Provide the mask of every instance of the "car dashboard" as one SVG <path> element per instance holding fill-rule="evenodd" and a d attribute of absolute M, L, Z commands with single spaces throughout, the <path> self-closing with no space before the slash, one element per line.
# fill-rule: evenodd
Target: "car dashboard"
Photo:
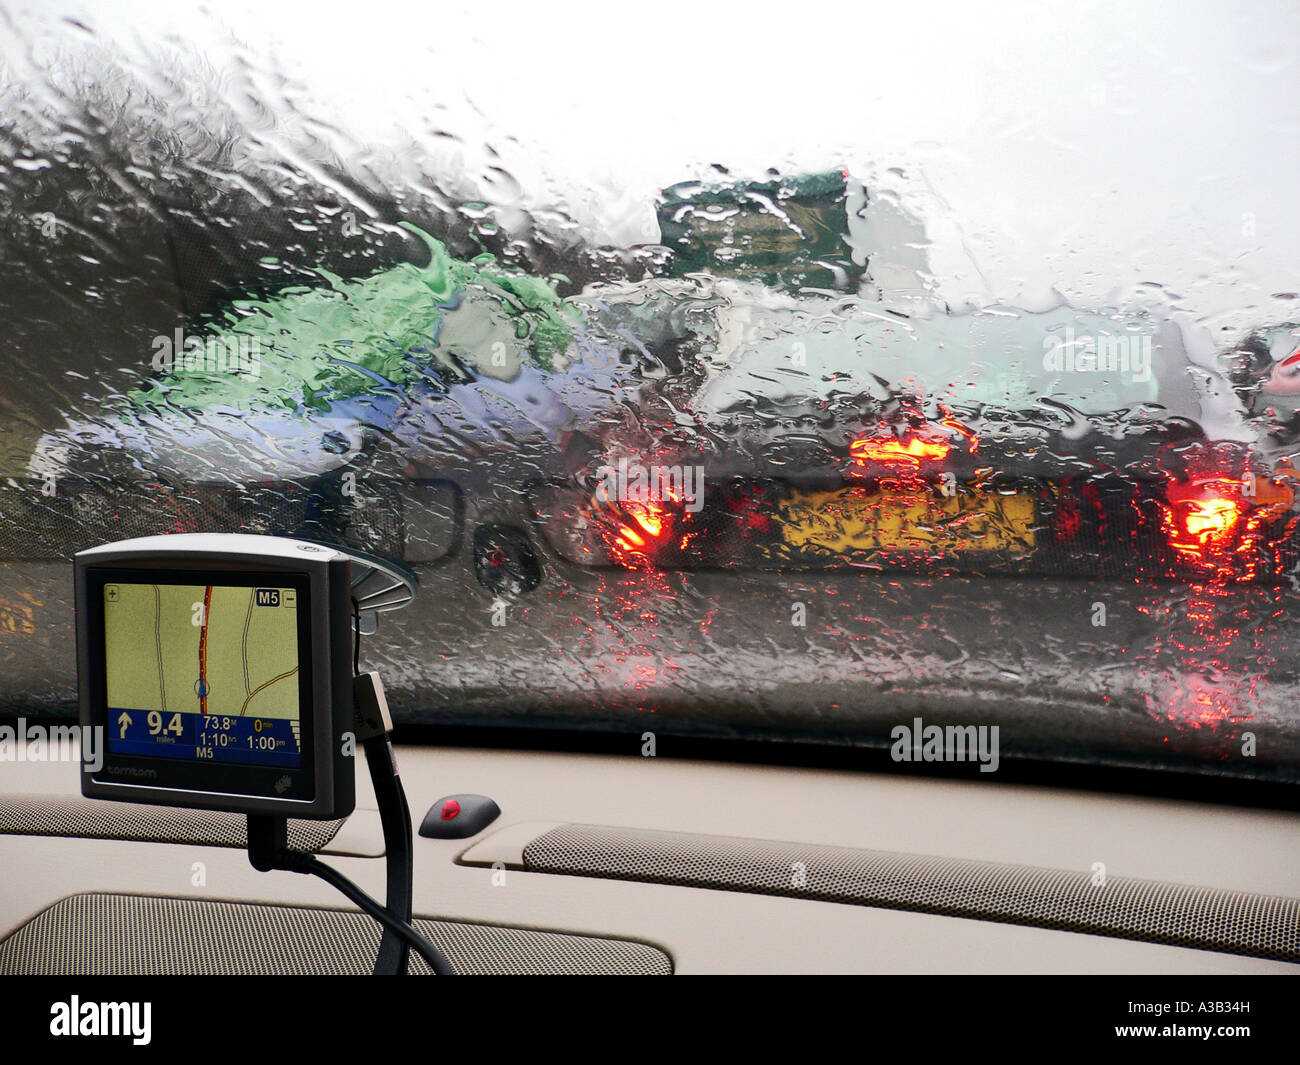
<path fill-rule="evenodd" d="M 446 795 L 486 795 L 501 811 L 486 828 L 462 839 L 415 838 L 414 911 L 418 926 L 466 973 L 1292 973 L 1300 955 L 1300 823 L 1291 812 L 1030 785 L 642 755 L 630 741 L 628 754 L 398 745 L 400 770 L 416 822 Z M 0 799 L 0 973 L 342 973 L 367 971 L 379 931 L 326 885 L 288 872 L 258 873 L 249 865 L 238 820 L 222 815 L 95 802 L 79 796 L 75 763 L 19 760 L 7 767 Z M 294 823 L 290 845 L 321 852 L 364 889 L 379 894 L 384 886 L 383 838 L 373 796 L 361 787 L 356 811 L 343 822 Z"/>

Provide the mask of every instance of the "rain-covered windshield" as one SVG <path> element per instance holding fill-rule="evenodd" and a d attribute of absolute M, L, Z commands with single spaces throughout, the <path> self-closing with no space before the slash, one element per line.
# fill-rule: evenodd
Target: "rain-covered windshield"
<path fill-rule="evenodd" d="M 645 10 L 633 34 L 601 5 L 372 5 L 346 12 L 221 0 L 190 11 L 152 1 L 0 4 L 0 462 L 0 708 L 66 714 L 75 704 L 68 558 L 82 547 L 149 533 L 232 531 L 312 537 L 381 559 L 419 588 L 409 607 L 365 622 L 364 658 L 382 673 L 399 722 L 428 724 L 735 738 L 871 747 L 904 762 L 946 760 L 966 728 L 987 772 L 1005 758 L 1148 767 L 1287 781 L 1300 779 L 1300 476 L 1300 310 L 1294 254 L 1300 235 L 1288 147 L 1300 122 L 1300 15 L 1268 5 L 1075 4 L 1055 10 L 923 3 L 888 12 L 839 2 L 759 13 L 752 4 Z"/>

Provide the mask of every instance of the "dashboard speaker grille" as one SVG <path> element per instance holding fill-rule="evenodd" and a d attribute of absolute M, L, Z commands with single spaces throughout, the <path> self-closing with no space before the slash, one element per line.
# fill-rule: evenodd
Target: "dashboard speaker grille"
<path fill-rule="evenodd" d="M 360 912 L 172 898 L 93 893 L 66 897 L 28 921 L 0 945 L 0 975 L 80 975 L 343 975 L 371 973 L 380 940 L 378 923 Z M 417 919 L 416 928 L 443 951 L 457 974 L 515 974 L 670 975 L 672 962 L 663 951 L 644 943 L 528 929 Z M 408 970 L 415 975 L 431 973 L 424 961 L 413 955 Z"/>
<path fill-rule="evenodd" d="M 1098 887 L 1088 873 L 1017 865 L 841 847 L 684 833 L 566 824 L 543 833 L 524 848 L 523 866 L 531 871 L 719 889 L 946 915 L 1107 936 L 1300 963 L 1300 900 L 1114 876 Z"/>
<path fill-rule="evenodd" d="M 86 799 L 79 796 L 32 794 L 11 794 L 0 796 L 0 834 L 90 838 L 242 848 L 246 847 L 246 817 L 238 814 Z M 288 841 L 290 848 L 312 853 L 326 846 L 337 834 L 344 821 L 310 821 L 288 820 Z"/>

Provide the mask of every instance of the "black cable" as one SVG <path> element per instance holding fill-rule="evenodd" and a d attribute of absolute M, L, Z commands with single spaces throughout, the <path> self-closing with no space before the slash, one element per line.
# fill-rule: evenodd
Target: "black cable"
<path fill-rule="evenodd" d="M 362 742 L 380 815 L 385 847 L 387 877 L 386 904 L 388 911 L 401 921 L 411 920 L 413 900 L 413 839 L 409 807 L 396 767 L 395 757 L 389 735 L 381 733 Z M 376 975 L 405 974 L 409 951 L 405 940 L 386 932 L 382 938 L 375 968 Z"/>
<path fill-rule="evenodd" d="M 412 916 L 413 896 L 413 840 L 410 811 L 397 769 L 390 736 L 384 733 L 369 736 L 362 743 L 380 815 L 385 847 L 387 879 L 386 888 L 386 911 L 399 921 L 409 922 Z M 407 940 L 386 927 L 381 939 L 374 969 L 375 975 L 404 975 L 407 971 L 410 950 Z M 353 664 L 354 676 L 360 676 L 359 659 L 361 638 L 359 608 L 356 598 L 351 597 L 354 631 Z"/>
<path fill-rule="evenodd" d="M 409 806 L 399 777 L 389 732 L 391 724 L 376 674 L 373 688 L 367 689 L 365 712 L 357 712 L 357 727 L 366 738 L 362 741 L 380 814 L 385 843 L 387 906 L 380 904 L 342 874 L 310 854 L 291 850 L 287 847 L 287 822 L 283 816 L 248 814 L 248 842 L 250 863 L 260 871 L 283 870 L 315 875 L 329 883 L 384 927 L 374 971 L 378 975 L 401 975 L 407 972 L 409 950 L 413 947 L 437 975 L 455 975 L 446 957 L 410 924 L 413 898 L 413 839 Z M 360 613 L 356 597 L 351 598 L 354 631 L 353 658 L 354 698 L 360 687 Z"/>
<path fill-rule="evenodd" d="M 342 874 L 313 855 L 296 852 L 288 852 L 280 856 L 281 868 L 292 865 L 292 871 L 316 875 L 338 890 L 359 907 L 409 944 L 429 965 L 437 975 L 454 975 L 454 971 L 443 954 L 408 923 L 395 917 L 390 911 L 368 895 Z"/>
<path fill-rule="evenodd" d="M 360 625 L 359 608 L 356 598 L 352 597 L 351 601 L 352 607 L 354 634 L 353 657 L 353 673 L 355 677 L 360 674 L 359 666 L 360 644 Z"/>
<path fill-rule="evenodd" d="M 287 843 L 287 819 L 281 815 L 248 814 L 247 819 L 247 839 L 249 858 L 253 867 L 263 872 L 277 870 L 316 875 L 328 882 L 384 926 L 384 940 L 391 939 L 402 942 L 400 968 L 375 967 L 378 974 L 405 974 L 408 945 L 413 947 L 438 975 L 455 975 L 445 956 L 414 929 L 409 920 L 393 913 L 368 895 L 341 873 L 317 859 L 315 855 L 290 849 Z"/>

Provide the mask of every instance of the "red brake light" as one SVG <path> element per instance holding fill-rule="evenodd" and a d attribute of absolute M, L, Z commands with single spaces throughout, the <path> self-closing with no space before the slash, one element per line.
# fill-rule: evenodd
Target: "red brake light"
<path fill-rule="evenodd" d="M 619 565 L 637 568 L 654 563 L 661 550 L 673 541 L 684 505 L 681 501 L 670 499 L 661 501 L 629 501 L 613 504 L 598 505 L 596 525 L 611 560 Z"/>
<path fill-rule="evenodd" d="M 856 463 L 865 465 L 875 463 L 916 468 L 927 462 L 940 462 L 947 458 L 953 448 L 945 441 L 924 440 L 918 437 L 911 437 L 905 442 L 893 437 L 863 437 L 852 441 L 849 446 L 850 455 Z"/>
<path fill-rule="evenodd" d="M 1164 526 L 1169 544 L 1183 560 L 1201 568 L 1218 569 L 1230 552 L 1235 532 L 1243 517 L 1245 509 L 1240 497 L 1225 492 L 1222 483 L 1172 482 L 1168 487 Z"/>
<path fill-rule="evenodd" d="M 921 417 L 919 410 L 910 412 L 911 426 L 898 434 L 886 432 L 860 436 L 849 442 L 850 465 L 860 472 L 881 467 L 907 479 L 924 469 L 933 470 L 943 466 L 953 453 L 974 455 L 979 447 L 975 434 L 944 408 L 939 422 L 918 422 Z"/>
<path fill-rule="evenodd" d="M 1257 551 L 1262 541 L 1266 525 L 1286 513 L 1293 503 L 1293 492 L 1287 485 L 1269 478 L 1251 475 L 1241 478 L 1225 475 L 1170 480 L 1166 488 L 1166 502 L 1163 508 L 1163 526 L 1168 543 L 1182 560 L 1200 570 L 1251 579 L 1258 566 Z"/>
<path fill-rule="evenodd" d="M 1183 525 L 1190 536 L 1216 538 L 1230 534 L 1242 517 L 1244 509 L 1240 501 L 1231 498 L 1216 497 L 1188 502 L 1182 516 Z"/>
<path fill-rule="evenodd" d="M 670 516 L 664 504 L 660 502 L 627 502 L 622 507 L 632 522 L 620 524 L 619 537 L 625 541 L 624 546 L 642 548 L 649 542 L 660 540 L 664 535 Z"/>

